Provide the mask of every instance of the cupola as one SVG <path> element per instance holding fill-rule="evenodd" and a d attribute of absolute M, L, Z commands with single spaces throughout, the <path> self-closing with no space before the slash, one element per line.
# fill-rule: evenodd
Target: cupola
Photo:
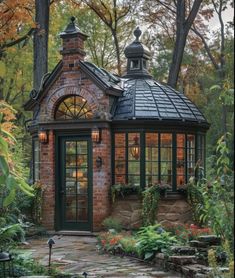
<path fill-rule="evenodd" d="M 128 78 L 151 78 L 151 76 L 148 71 L 148 62 L 151 56 L 150 51 L 139 39 L 142 33 L 142 32 L 139 27 L 137 27 L 134 32 L 135 40 L 128 46 L 126 48 L 124 52 L 127 59 L 127 72 L 125 76 L 123 77 Z"/>
<path fill-rule="evenodd" d="M 88 36 L 82 32 L 79 28 L 75 23 L 75 17 L 71 17 L 71 21 L 65 29 L 60 35 L 61 39 L 62 37 L 63 43 L 61 53 L 63 56 L 63 61 L 64 67 L 68 67 L 67 66 L 69 62 L 69 69 L 71 69 L 77 65 L 79 60 L 83 60 L 86 55 L 85 51 L 84 50 L 84 43 Z"/>

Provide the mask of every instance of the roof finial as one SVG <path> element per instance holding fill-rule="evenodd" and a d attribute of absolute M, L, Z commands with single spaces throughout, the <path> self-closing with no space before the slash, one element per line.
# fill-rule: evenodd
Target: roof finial
<path fill-rule="evenodd" d="M 139 42 L 139 39 L 142 33 L 142 32 L 139 27 L 137 27 L 134 32 L 134 34 L 136 38 L 136 40 L 134 41 Z"/>
<path fill-rule="evenodd" d="M 73 16 L 70 18 L 72 23 L 75 23 L 73 22 L 77 19 Z"/>

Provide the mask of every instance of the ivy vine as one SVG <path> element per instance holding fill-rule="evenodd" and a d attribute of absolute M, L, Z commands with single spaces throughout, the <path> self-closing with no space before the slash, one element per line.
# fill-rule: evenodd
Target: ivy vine
<path fill-rule="evenodd" d="M 160 197 L 159 188 L 157 185 L 154 185 L 148 188 L 144 191 L 143 192 L 142 210 L 143 226 L 145 226 L 154 225 L 155 223 L 157 210 Z"/>

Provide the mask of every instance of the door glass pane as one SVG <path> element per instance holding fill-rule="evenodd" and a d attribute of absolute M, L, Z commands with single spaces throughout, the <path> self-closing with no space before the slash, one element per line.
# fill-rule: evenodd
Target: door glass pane
<path fill-rule="evenodd" d="M 66 196 L 66 219 L 68 222 L 75 221 L 76 221 L 76 195 L 71 195 L 73 196 Z"/>
<path fill-rule="evenodd" d="M 65 166 L 65 188 L 66 186 L 65 194 L 65 198 L 66 202 L 65 207 L 65 222 L 81 222 L 88 221 L 88 141 L 66 141 L 65 157 L 66 161 Z"/>

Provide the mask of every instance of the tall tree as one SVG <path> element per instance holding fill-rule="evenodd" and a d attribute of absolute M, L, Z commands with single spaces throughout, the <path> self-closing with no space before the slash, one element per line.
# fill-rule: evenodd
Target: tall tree
<path fill-rule="evenodd" d="M 217 73 L 220 89 L 221 87 L 221 95 L 222 93 L 226 76 L 226 58 L 225 51 L 226 37 L 226 33 L 225 22 L 223 16 L 223 12 L 227 9 L 229 5 L 233 6 L 233 1 L 229 0 L 211 0 L 211 3 L 214 9 L 215 13 L 219 20 L 220 29 L 216 36 L 218 37 L 217 44 L 218 44 L 217 51 L 214 51 L 215 44 L 211 45 L 208 38 L 207 34 L 198 29 L 198 27 L 194 25 L 192 29 L 196 35 L 200 38 L 204 46 L 205 51 L 207 54 L 213 66 Z M 222 122 L 222 132 L 225 133 L 227 132 L 227 106 L 223 101 L 222 106 L 221 118 Z"/>
<path fill-rule="evenodd" d="M 85 3 L 102 21 L 108 28 L 110 30 L 114 42 L 117 61 L 117 67 L 118 73 L 120 76 L 122 72 L 121 67 L 121 49 L 118 34 L 120 28 L 124 28 L 125 24 L 125 22 L 123 25 L 123 19 L 129 15 L 133 7 L 133 0 L 122 1 L 112 0 L 81 0 L 81 2 Z"/>
<path fill-rule="evenodd" d="M 160 30 L 163 30 L 166 36 L 170 38 L 173 44 L 173 50 L 172 59 L 168 75 L 168 79 L 167 83 L 172 87 L 176 87 L 183 58 L 184 52 L 190 29 L 198 13 L 201 6 L 202 0 L 178 0 L 174 1 L 168 0 L 157 0 L 153 2 L 146 0 L 143 5 L 144 19 L 151 24 L 160 28 Z"/>
<path fill-rule="evenodd" d="M 32 34 L 34 29 L 34 24 L 32 19 L 33 9 L 34 11 L 32 1 L 28 0 L 17 1 L 15 0 L 2 0 L 0 3 L 0 100 L 4 99 L 3 89 L 5 81 L 3 77 L 4 67 L 4 62 L 2 61 L 4 54 L 9 47 L 15 46 L 23 42 L 25 44 L 28 40 Z"/>
<path fill-rule="evenodd" d="M 35 0 L 35 20 L 37 28 L 34 34 L 34 58 L 33 83 L 34 89 L 38 90 L 40 87 L 41 81 L 44 74 L 47 73 L 48 69 L 48 45 L 49 23 L 50 1 L 48 0 Z"/>
<path fill-rule="evenodd" d="M 173 52 L 172 62 L 170 68 L 168 79 L 168 84 L 173 87 L 176 87 L 179 74 L 180 68 L 182 62 L 184 50 L 185 47 L 188 34 L 200 7 L 202 0 L 195 0 L 190 11 L 188 15 L 186 13 L 186 5 L 185 0 L 176 0 L 178 1 L 174 1 L 176 5 L 176 38 L 174 47 Z M 160 2 L 162 1 L 157 1 Z"/>

